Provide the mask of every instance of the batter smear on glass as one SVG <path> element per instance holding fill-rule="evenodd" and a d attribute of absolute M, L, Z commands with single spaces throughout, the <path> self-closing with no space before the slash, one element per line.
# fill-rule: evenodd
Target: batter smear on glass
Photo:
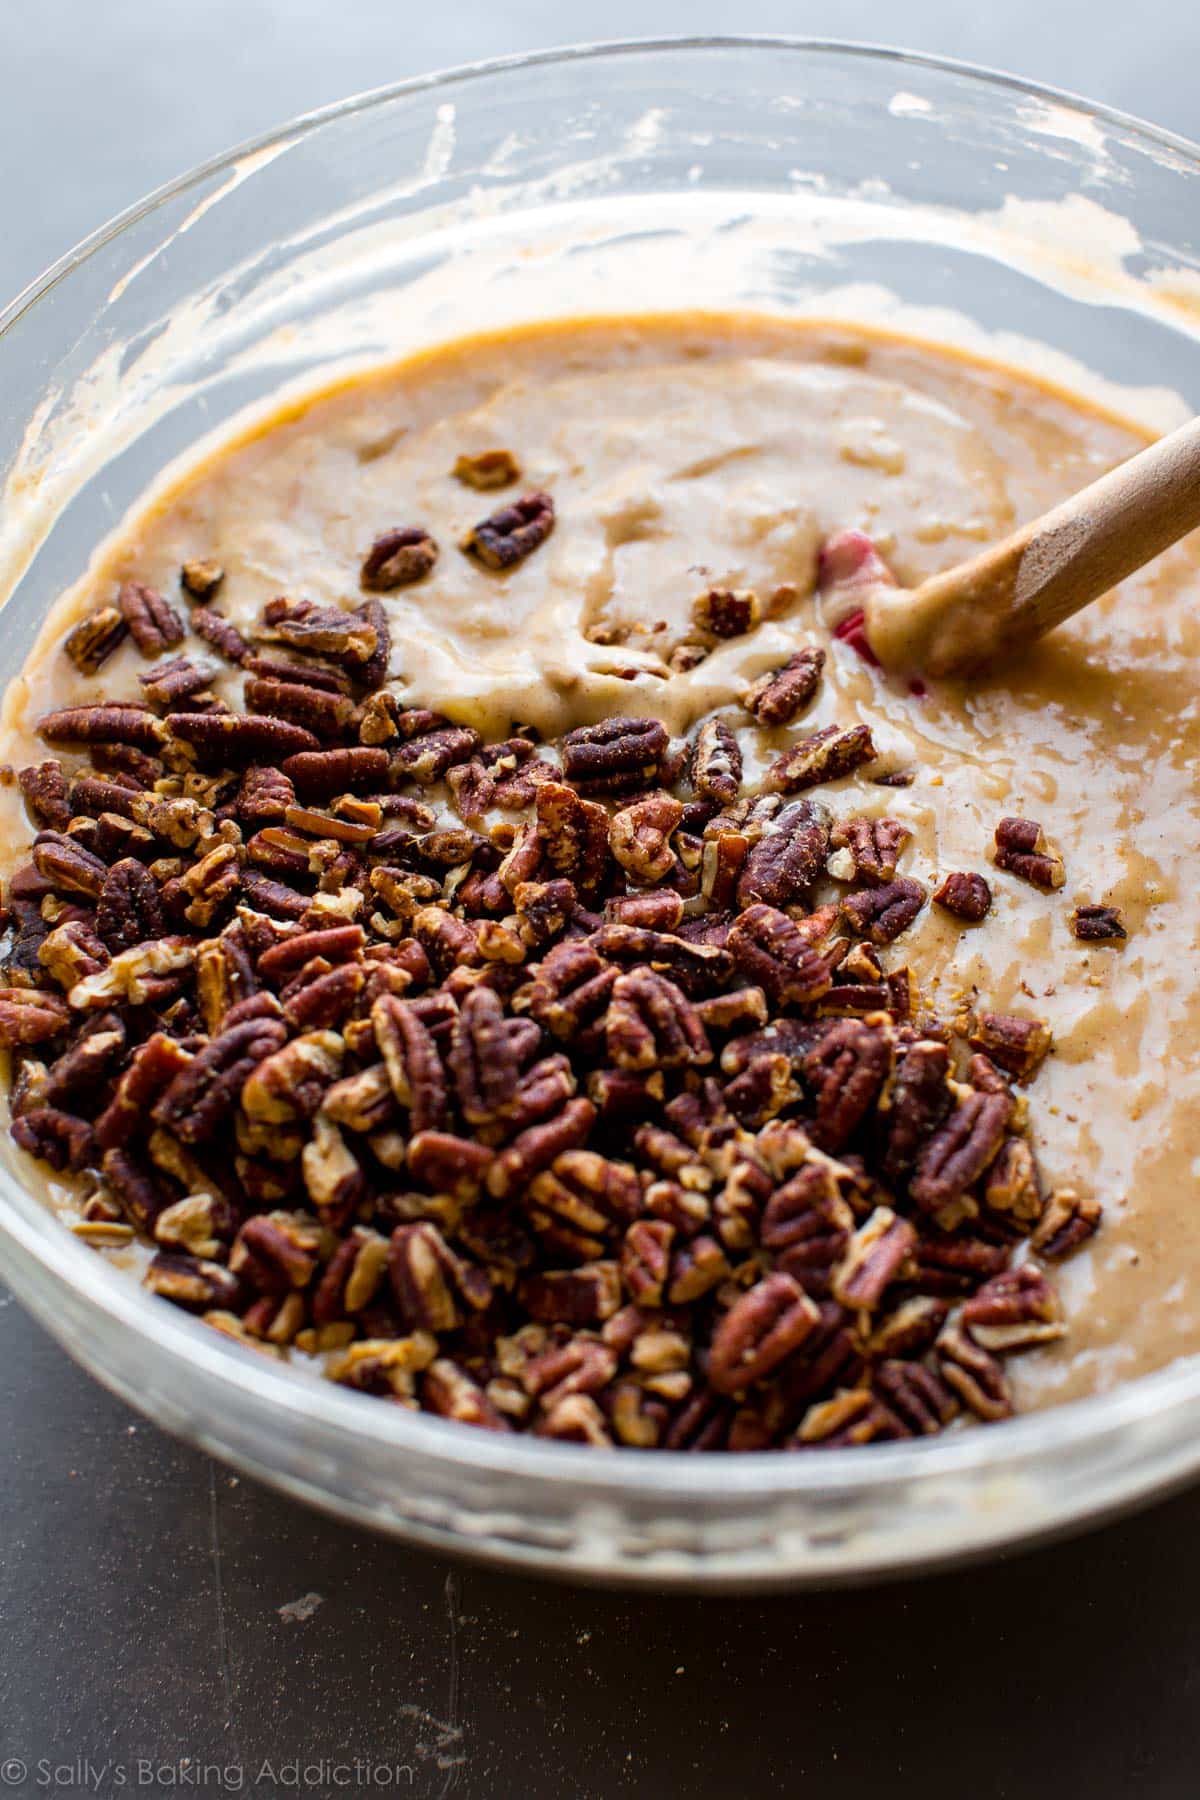
<path fill-rule="evenodd" d="M 700 315 L 548 327 L 455 345 L 284 409 L 165 480 L 55 611 L 6 708 L 9 939 L 0 1032 L 12 1055 L 12 1136 L 105 1252 L 139 1262 L 150 1289 L 263 1352 L 307 1355 L 347 1386 L 495 1430 L 635 1448 L 792 1449 L 918 1437 L 1097 1388 L 1200 1347 L 1196 1250 L 1183 1206 L 1199 1152 L 1189 869 L 1196 827 L 1195 554 L 1186 544 L 987 683 L 894 682 L 873 664 L 860 616 L 871 583 L 916 584 L 1071 492 L 1144 442 L 1135 430 L 1008 371 L 887 337 Z"/>

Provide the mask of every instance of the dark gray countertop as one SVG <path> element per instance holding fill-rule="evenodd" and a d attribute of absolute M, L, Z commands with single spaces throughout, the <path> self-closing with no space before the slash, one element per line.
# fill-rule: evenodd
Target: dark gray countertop
<path fill-rule="evenodd" d="M 0 1626 L 0 1787 L 15 1793 L 404 1792 L 477 1797 L 743 1795 L 1067 1797 L 1194 1796 L 1200 1747 L 1199 1492 L 1059 1547 L 872 1591 L 744 1600 L 634 1597 L 558 1587 L 448 1563 L 346 1529 L 283 1501 L 164 1437 L 102 1391 L 0 1292 Z M 382 0 L 210 0 L 189 9 L 160 0 L 9 0 L 0 17 L 0 170 L 6 176 L 0 290 L 5 298 L 99 221 L 193 162 L 290 114 L 416 71 L 490 54 L 591 37 L 740 28 L 895 41 L 1016 70 L 1196 133 L 1200 13 L 1178 0 L 1012 0 L 1002 9 L 965 8 L 959 0 L 743 0 L 735 21 L 722 0 L 461 0 L 439 11 Z"/>

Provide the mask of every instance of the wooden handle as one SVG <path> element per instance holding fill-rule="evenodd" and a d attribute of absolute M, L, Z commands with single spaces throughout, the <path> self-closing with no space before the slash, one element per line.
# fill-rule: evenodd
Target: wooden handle
<path fill-rule="evenodd" d="M 877 589 L 866 601 L 867 639 L 886 668 L 941 676 L 973 673 L 1028 644 L 1104 593 L 1200 523 L 1200 418 L 1194 419 L 1120 465 L 1087 488 L 974 559 L 927 581 L 914 591 Z"/>

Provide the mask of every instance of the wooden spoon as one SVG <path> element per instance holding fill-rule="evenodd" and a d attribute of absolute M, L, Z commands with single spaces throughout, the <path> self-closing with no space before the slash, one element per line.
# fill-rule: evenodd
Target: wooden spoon
<path fill-rule="evenodd" d="M 869 645 L 887 669 L 938 677 L 977 673 L 995 661 L 1013 655 L 1104 593 L 1200 523 L 1200 420 L 1196 418 L 1124 462 L 1097 481 L 984 553 L 912 589 L 876 587 L 865 599 L 865 630 Z"/>

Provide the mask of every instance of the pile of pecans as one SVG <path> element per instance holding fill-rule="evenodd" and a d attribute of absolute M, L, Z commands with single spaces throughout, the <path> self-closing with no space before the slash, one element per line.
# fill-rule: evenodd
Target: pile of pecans
<path fill-rule="evenodd" d="M 96 668 L 129 633 L 148 659 L 139 698 L 70 707 L 40 721 L 46 744 L 71 755 L 19 771 L 37 837 L 6 895 L 10 942 L 0 1005 L 0 1039 L 13 1050 L 13 1138 L 86 1192 L 83 1229 L 101 1243 L 150 1239 L 149 1288 L 246 1344 L 322 1355 L 335 1382 L 463 1422 L 596 1445 L 738 1450 L 858 1444 L 938 1432 L 958 1415 L 997 1420 L 1012 1410 L 1003 1357 L 1063 1334 L 1061 1306 L 1042 1268 L 1095 1230 L 1100 1208 L 1068 1190 L 1046 1195 L 1028 1136 L 1023 1093 L 1050 1044 L 1041 1020 L 986 1012 L 946 1025 L 927 1014 L 907 967 L 885 956 L 930 898 L 896 868 L 909 832 L 893 817 L 832 818 L 815 790 L 876 759 L 868 727 L 827 727 L 787 743 L 756 792 L 745 792 L 735 713 L 710 718 L 680 747 L 655 718 L 612 717 L 547 746 L 520 732 L 501 744 L 399 699 L 386 684 L 389 633 L 378 598 L 347 609 L 275 599 L 250 642 L 214 605 L 221 569 L 193 562 L 181 574 L 191 616 L 137 583 L 72 633 L 65 647 L 82 668 Z M 825 653 L 809 646 L 745 693 L 746 725 L 791 726 L 819 687 Z M 532 495 L 485 521 L 465 548 L 506 569 L 549 531 L 546 496 Z M 428 575 L 438 552 L 426 532 L 406 526 L 379 539 L 361 572 L 365 592 Z M 997 861 L 1049 889 L 1062 873 L 1035 822 L 1007 819 L 997 830 Z M 982 874 L 950 872 L 932 899 L 965 921 L 981 918 L 992 898 Z M 188 631 L 245 673 L 243 712 L 214 695 L 212 666 L 181 649 Z M 840 902 L 815 903 L 832 870 L 844 885 Z"/>

